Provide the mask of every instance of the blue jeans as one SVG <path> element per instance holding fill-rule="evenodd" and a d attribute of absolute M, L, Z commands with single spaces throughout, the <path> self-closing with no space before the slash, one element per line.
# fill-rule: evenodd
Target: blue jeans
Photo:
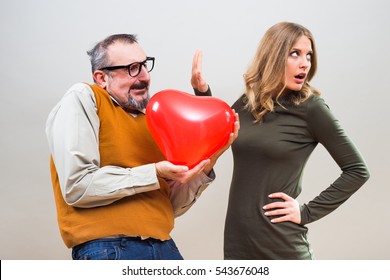
<path fill-rule="evenodd" d="M 72 258 L 75 260 L 183 260 L 183 259 L 173 239 L 163 241 L 150 238 L 143 240 L 139 238 L 127 237 L 119 237 L 117 238 L 106 238 L 89 241 L 76 246 L 72 250 Z"/>

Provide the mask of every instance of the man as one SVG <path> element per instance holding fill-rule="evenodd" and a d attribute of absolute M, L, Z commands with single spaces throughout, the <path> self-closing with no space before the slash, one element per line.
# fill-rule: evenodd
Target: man
<path fill-rule="evenodd" d="M 124 34 L 117 34 L 108 37 L 99 43 L 89 52 L 95 84 L 91 85 L 80 83 L 75 84 L 54 108 L 48 117 L 46 129 L 51 155 L 51 172 L 60 232 L 67 247 L 72 248 L 72 259 L 183 259 L 170 235 L 174 222 L 174 217 L 182 214 L 188 210 L 206 187 L 214 180 L 215 175 L 212 169 L 217 159 L 231 144 L 237 136 L 238 124 L 230 137 L 228 144 L 209 159 L 203 161 L 191 170 L 184 166 L 177 166 L 165 160 L 149 132 L 144 113 L 149 98 L 150 72 L 154 66 L 154 58 L 147 56 L 134 35 Z M 197 95 L 210 95 L 209 89 L 201 74 L 202 54 L 198 51 L 194 55 L 191 83 Z"/>

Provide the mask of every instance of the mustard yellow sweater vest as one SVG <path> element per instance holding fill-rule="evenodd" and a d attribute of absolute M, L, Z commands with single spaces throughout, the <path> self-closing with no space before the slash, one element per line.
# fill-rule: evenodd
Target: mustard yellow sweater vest
<path fill-rule="evenodd" d="M 160 189 L 142 193 L 123 198 L 107 206 L 88 208 L 79 208 L 67 205 L 62 196 L 56 170 L 53 162 L 51 159 L 51 174 L 57 210 L 57 214 L 60 231 L 65 244 L 70 248 L 90 240 L 121 234 L 133 236 L 146 236 L 164 240 L 170 239 L 170 233 L 173 228 L 174 218 L 172 205 L 169 199 L 169 188 L 165 180 L 159 179 Z M 112 165 L 129 168 L 165 160 L 164 157 L 158 148 L 147 127 L 145 116 L 142 114 L 136 118 L 132 117 L 112 101 L 108 92 L 95 85 L 91 85 L 96 99 L 100 122 L 99 139 L 99 146 L 101 166 Z"/>

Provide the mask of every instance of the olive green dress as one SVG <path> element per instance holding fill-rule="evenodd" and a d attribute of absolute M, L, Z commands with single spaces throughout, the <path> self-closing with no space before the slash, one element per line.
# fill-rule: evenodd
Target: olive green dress
<path fill-rule="evenodd" d="M 234 168 L 229 196 L 229 200 L 224 233 L 224 259 L 314 259 L 313 253 L 307 237 L 308 228 L 304 225 L 317 220 L 333 211 L 359 189 L 369 177 L 369 173 L 362 156 L 340 126 L 323 99 L 317 96 L 312 96 L 307 100 L 298 106 L 287 100 L 281 100 L 283 107 L 277 105 L 274 111 L 266 114 L 263 122 L 255 124 L 253 115 L 243 108 L 244 104 L 242 97 L 232 106 L 240 116 L 240 128 L 239 135 L 232 146 L 234 162 Z M 327 150 L 341 169 L 341 175 L 329 186 L 323 186 L 321 193 L 311 201 L 306 204 L 301 205 L 301 224 L 286 222 L 273 224 L 269 221 L 273 218 L 264 216 L 263 206 L 274 201 L 267 196 L 274 192 L 283 192 L 294 198 L 300 194 L 302 188 L 301 183 L 305 164 L 318 143 L 322 144 Z M 317 188 L 322 186 L 304 186 Z"/>

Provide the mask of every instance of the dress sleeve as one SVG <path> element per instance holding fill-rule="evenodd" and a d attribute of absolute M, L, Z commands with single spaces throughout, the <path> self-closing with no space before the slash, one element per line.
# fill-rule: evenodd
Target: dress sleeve
<path fill-rule="evenodd" d="M 52 158 L 57 171 L 63 197 L 66 203 L 72 206 L 86 208 L 107 205 L 126 196 L 157 189 L 160 187 L 157 178 L 154 164 L 150 164 L 133 168 L 123 168 L 116 166 L 108 166 L 100 167 L 100 156 L 98 147 L 99 121 L 96 111 L 96 103 L 93 92 L 88 85 L 80 83 L 72 87 L 50 113 L 46 123 L 46 133 Z"/>
<path fill-rule="evenodd" d="M 209 86 L 208 87 L 208 88 L 206 92 L 201 92 L 194 88 L 195 89 L 193 89 L 196 96 L 212 96 L 211 90 Z"/>
<path fill-rule="evenodd" d="M 354 144 L 341 127 L 338 120 L 334 117 L 331 111 L 322 98 L 315 98 L 315 100 L 308 105 L 308 126 L 315 140 L 323 145 L 340 168 L 342 172 L 340 176 L 328 187 L 312 200 L 306 204 L 301 205 L 301 224 L 306 224 L 318 220 L 336 209 L 358 190 L 369 178 L 369 172 L 365 162 L 362 156 Z"/>

